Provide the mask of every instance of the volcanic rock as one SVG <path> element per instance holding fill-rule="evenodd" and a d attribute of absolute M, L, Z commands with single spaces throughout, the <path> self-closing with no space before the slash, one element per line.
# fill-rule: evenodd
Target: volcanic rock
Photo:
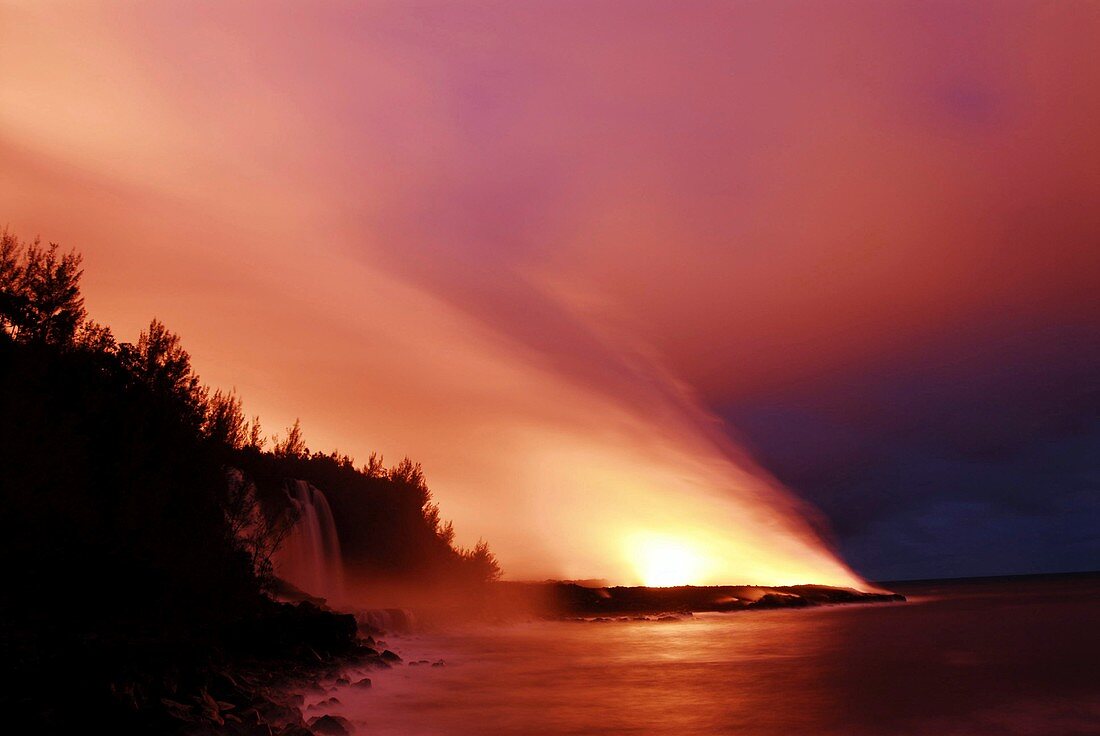
<path fill-rule="evenodd" d="M 324 715 L 310 720 L 309 725 L 313 732 L 325 736 L 350 736 L 350 723 L 342 717 L 329 715 Z"/>

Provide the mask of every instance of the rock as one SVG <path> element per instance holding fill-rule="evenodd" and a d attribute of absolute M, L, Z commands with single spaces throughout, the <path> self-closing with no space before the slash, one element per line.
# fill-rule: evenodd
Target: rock
<path fill-rule="evenodd" d="M 324 715 L 310 720 L 309 725 L 315 734 L 319 734 L 323 736 L 350 736 L 350 723 L 342 717 L 329 715 Z"/>
<path fill-rule="evenodd" d="M 390 669 L 393 665 L 379 656 L 377 657 L 361 660 L 360 660 L 359 665 L 369 668 L 376 669 Z"/>
<path fill-rule="evenodd" d="M 382 660 L 389 662 L 402 661 L 401 657 L 391 650 L 385 649 L 380 655 Z"/>
<path fill-rule="evenodd" d="M 441 667 L 445 666 L 445 662 L 441 659 L 436 661 L 431 664 L 432 667 Z"/>
<path fill-rule="evenodd" d="M 187 722 L 193 722 L 196 720 L 192 712 L 192 707 L 167 698 L 162 698 L 161 703 L 164 707 L 166 712 L 173 718 Z"/>
<path fill-rule="evenodd" d="M 369 688 L 372 686 L 372 682 L 370 678 L 363 678 L 353 684 L 352 686 L 358 688 Z"/>
<path fill-rule="evenodd" d="M 211 694 L 220 701 L 232 701 L 241 697 L 244 692 L 244 688 L 232 675 L 227 672 L 220 671 L 214 673 L 210 681 L 209 689 Z"/>
<path fill-rule="evenodd" d="M 314 736 L 313 732 L 302 726 L 295 724 L 291 724 L 280 730 L 271 732 L 281 736 Z"/>
<path fill-rule="evenodd" d="M 315 663 L 329 660 L 333 656 L 352 652 L 358 642 L 358 631 L 355 616 L 327 611 L 307 602 L 294 605 L 271 601 L 236 624 L 230 634 L 236 653 L 267 658 L 287 656 Z"/>
<path fill-rule="evenodd" d="M 772 587 L 750 586 L 679 586 L 667 588 L 625 587 L 592 588 L 572 583 L 551 582 L 540 587 L 547 596 L 548 606 L 552 614 L 570 621 L 583 620 L 602 622 L 609 616 L 648 616 L 652 620 L 674 612 L 681 618 L 696 612 L 807 607 L 818 604 L 901 602 L 904 598 L 890 593 L 867 593 L 851 589 L 817 585 L 778 586 Z"/>
<path fill-rule="evenodd" d="M 768 593 L 749 605 L 750 608 L 781 608 L 804 607 L 813 605 L 811 602 L 797 595 L 778 593 Z"/>
<path fill-rule="evenodd" d="M 350 680 L 346 677 L 340 677 L 336 679 L 335 684 L 338 686 L 346 686 L 350 684 Z"/>
<path fill-rule="evenodd" d="M 207 719 L 219 725 L 224 725 L 224 721 L 221 715 L 221 709 L 218 702 L 203 688 L 195 698 L 197 704 L 203 718 Z"/>

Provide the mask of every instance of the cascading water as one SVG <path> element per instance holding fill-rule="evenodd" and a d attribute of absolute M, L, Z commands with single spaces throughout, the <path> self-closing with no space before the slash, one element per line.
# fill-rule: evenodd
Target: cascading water
<path fill-rule="evenodd" d="M 297 520 L 275 556 L 274 565 L 278 576 L 306 593 L 326 599 L 330 604 L 340 602 L 344 596 L 343 565 L 339 540 L 332 512 L 325 496 L 321 490 L 302 480 L 287 481 L 287 494 L 298 515 Z"/>

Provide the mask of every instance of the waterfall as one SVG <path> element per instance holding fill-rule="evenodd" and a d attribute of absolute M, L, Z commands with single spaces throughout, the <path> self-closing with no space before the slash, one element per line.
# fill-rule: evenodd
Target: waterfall
<path fill-rule="evenodd" d="M 287 481 L 287 494 L 299 517 L 275 556 L 275 571 L 278 576 L 306 593 L 327 599 L 330 604 L 340 602 L 344 596 L 343 566 L 339 541 L 332 513 L 326 498 L 321 490 L 302 480 Z"/>

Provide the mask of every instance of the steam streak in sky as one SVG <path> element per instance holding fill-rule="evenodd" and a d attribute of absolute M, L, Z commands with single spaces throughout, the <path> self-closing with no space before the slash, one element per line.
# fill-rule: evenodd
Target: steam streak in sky
<path fill-rule="evenodd" d="M 115 12 L 109 4 L 72 7 L 14 3 L 0 8 L 0 216 L 13 230 L 79 248 L 86 254 L 88 307 L 125 340 L 154 313 L 182 335 L 206 381 L 237 390 L 275 432 L 300 415 L 312 447 L 418 458 L 462 541 L 489 539 L 510 577 L 604 577 L 620 582 L 864 584 L 823 543 L 815 517 L 731 444 L 683 376 L 721 394 L 842 364 L 846 355 L 926 329 L 925 299 L 944 309 L 968 310 L 976 297 L 951 280 L 983 261 L 946 248 L 954 276 L 912 272 L 909 255 L 940 264 L 923 249 L 922 229 L 952 216 L 945 208 L 906 229 L 894 229 L 909 187 L 945 180 L 962 195 L 980 183 L 939 176 L 954 154 L 947 145 L 922 147 L 927 178 L 890 179 L 906 148 L 861 135 L 918 52 L 901 47 L 876 58 L 877 77 L 859 77 L 859 59 L 832 59 L 852 72 L 830 86 L 815 76 L 829 34 L 811 9 L 796 17 L 758 17 L 752 8 L 664 9 L 625 20 L 613 4 L 571 9 L 385 8 L 333 3 L 322 8 L 186 4 Z M 972 80 L 944 99 L 949 113 L 970 115 L 966 126 L 988 125 L 1008 104 L 981 95 Z M 863 319 L 863 342 L 843 333 L 862 303 L 887 291 L 893 310 Z M 906 21 L 883 10 L 845 30 L 886 39 Z M 854 236 L 844 206 L 870 198 L 878 207 Z M 1064 287 L 1051 307 L 1071 314 L 1081 306 Z M 841 275 L 824 290 L 811 276 L 831 268 Z M 1013 19 L 978 26 L 1009 37 Z M 1085 251 L 1069 247 L 1055 266 L 1073 265 Z M 1028 293 L 1046 295 L 1042 262 Z M 816 106 L 825 98 L 835 105 L 825 122 Z"/>

